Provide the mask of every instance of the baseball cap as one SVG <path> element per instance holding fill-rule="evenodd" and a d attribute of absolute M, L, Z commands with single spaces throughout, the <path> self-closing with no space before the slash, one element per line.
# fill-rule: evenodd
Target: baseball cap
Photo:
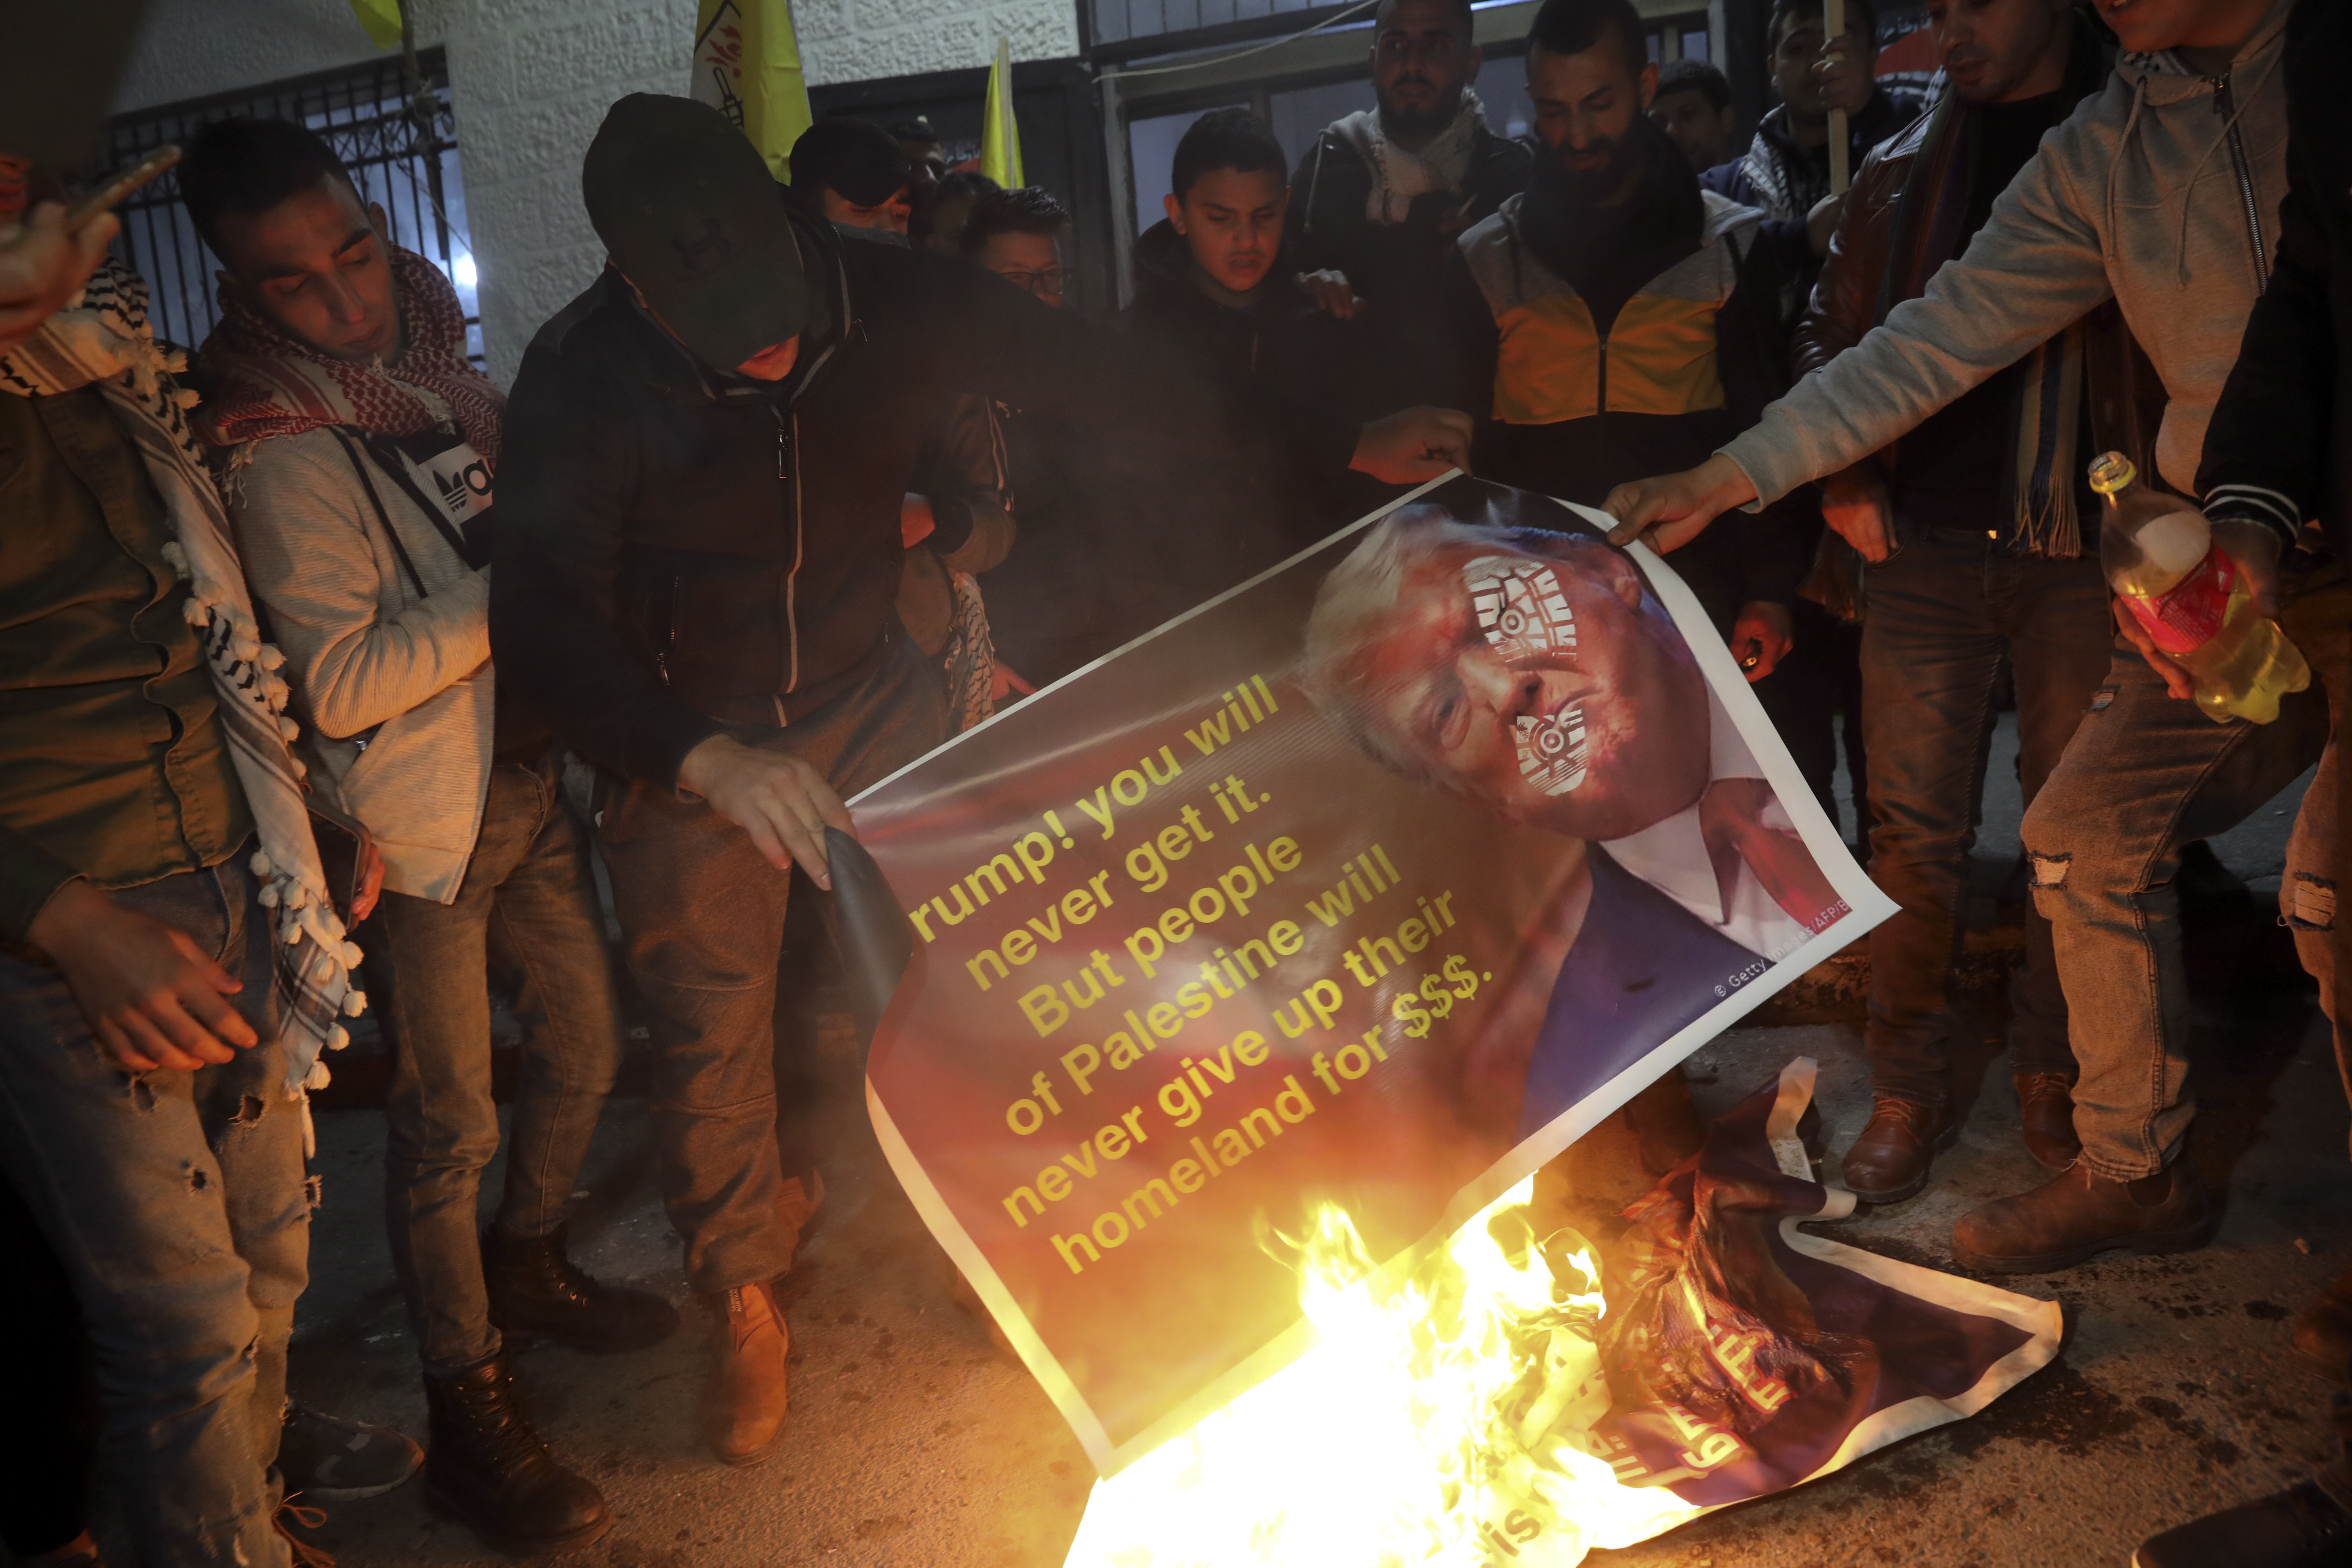
<path fill-rule="evenodd" d="M 809 317 L 809 289 L 782 195 L 763 161 L 740 130 L 715 108 L 687 98 L 639 93 L 622 98 L 610 108 L 584 157 L 581 188 L 591 222 L 612 258 L 674 335 L 709 367 L 725 373 L 803 331 Z"/>
<path fill-rule="evenodd" d="M 796 191 L 812 192 L 818 185 L 827 186 L 850 202 L 862 206 L 877 206 L 908 184 L 912 168 L 895 137 L 877 123 L 841 115 L 815 121 L 795 142 L 790 153 L 791 180 Z"/>

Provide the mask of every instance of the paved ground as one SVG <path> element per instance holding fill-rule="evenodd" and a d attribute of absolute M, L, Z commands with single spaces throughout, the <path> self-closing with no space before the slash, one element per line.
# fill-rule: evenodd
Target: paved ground
<path fill-rule="evenodd" d="M 2282 1320 L 2352 1258 L 2352 1181 L 2345 1100 L 2305 990 L 2280 979 L 2276 931 L 2256 913 L 2203 941 L 2197 1036 L 2200 1166 L 2230 1196 L 2216 1245 L 2179 1259 L 2102 1263 L 2026 1285 L 2064 1305 L 2070 1331 L 2061 1360 L 1978 1417 L 1898 1446 L 1817 1485 L 1728 1511 L 1595 1563 L 1706 1567 L 1882 1563 L 2121 1564 L 2147 1531 L 2281 1485 L 2322 1458 L 2324 1384 L 2291 1361 Z M 950 1299 L 948 1268 L 863 1139 L 842 1157 L 827 1222 L 791 1279 L 795 1380 L 788 1445 L 763 1468 L 730 1472 L 704 1457 L 692 1427 L 697 1349 L 688 1335 L 641 1355 L 599 1360 L 539 1348 L 521 1358 L 542 1424 L 560 1454 L 594 1477 L 621 1517 L 611 1537 L 578 1560 L 589 1568 L 749 1567 L 799 1563 L 1054 1568 L 1074 1531 L 1091 1479 L 1083 1457 L 1034 1385 Z M 421 1430 L 422 1403 L 379 1223 L 381 1129 L 374 1113 L 350 1110 L 320 1117 L 320 1163 L 327 1185 L 295 1353 L 297 1392 L 322 1406 Z M 1966 1137 L 1920 1198 L 1833 1227 L 1843 1240 L 1947 1268 L 1949 1224 L 1967 1207 L 2038 1179 L 2014 1136 L 2015 1106 L 1998 1054 L 1998 1000 L 1973 1009 L 1977 1043 L 1960 1075 L 1970 1105 Z M 600 1134 L 575 1230 L 575 1252 L 597 1273 L 681 1295 L 675 1245 L 657 1209 L 643 1100 L 623 1100 Z M 1729 1104 L 1801 1052 L 1822 1061 L 1821 1096 L 1833 1151 L 1857 1131 L 1869 1105 L 1856 1029 L 1839 1024 L 1739 1030 L 1693 1058 L 1701 1109 Z M 498 1562 L 459 1527 L 434 1519 L 415 1489 L 338 1509 L 318 1537 L 349 1568 Z M 2273 889 L 2287 816 L 2269 814 L 2222 845 L 2225 860 Z M 1990 889 L 2014 854 L 2015 792 L 1997 755 L 1979 878 Z M 1616 1155 L 1592 1145 L 1574 1163 L 1598 1197 Z"/>

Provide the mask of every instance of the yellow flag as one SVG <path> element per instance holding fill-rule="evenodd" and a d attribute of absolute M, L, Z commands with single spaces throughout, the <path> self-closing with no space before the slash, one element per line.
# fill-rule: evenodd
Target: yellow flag
<path fill-rule="evenodd" d="M 1006 189 L 1018 188 L 1025 184 L 1013 101 L 1009 39 L 1001 37 L 988 82 L 979 172 Z"/>
<path fill-rule="evenodd" d="M 788 159 L 792 146 L 813 121 L 788 0 L 698 0 L 690 97 L 717 107 L 744 131 L 778 181 L 788 181 Z"/>
<path fill-rule="evenodd" d="M 401 45 L 403 34 L 399 0 L 350 0 L 352 9 L 372 44 L 380 50 L 391 48 Z"/>

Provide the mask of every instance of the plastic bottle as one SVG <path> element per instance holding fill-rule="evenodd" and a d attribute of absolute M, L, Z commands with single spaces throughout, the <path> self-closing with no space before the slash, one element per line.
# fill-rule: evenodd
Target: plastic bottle
<path fill-rule="evenodd" d="M 2232 559 L 2214 546 L 2207 520 L 2187 501 L 2139 484 L 2135 465 L 2122 454 L 2110 451 L 2089 465 L 2091 487 L 2105 498 L 2100 547 L 2103 569 L 2112 587 L 2161 651 L 2186 669 L 2194 680 L 2196 704 L 2216 723 L 2242 718 L 2262 724 L 2276 720 L 2284 695 L 2306 689 L 2310 674 L 2305 658 L 2272 619 L 2257 614 Z"/>

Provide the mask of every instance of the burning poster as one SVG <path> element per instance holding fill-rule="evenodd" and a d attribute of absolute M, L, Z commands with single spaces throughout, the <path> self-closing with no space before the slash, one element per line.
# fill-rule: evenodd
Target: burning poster
<path fill-rule="evenodd" d="M 867 1077 L 872 1120 L 904 1187 L 1107 1475 L 1148 1452 L 1294 1360 L 1316 1337 L 1276 1237 L 1308 1236 L 1336 1208 L 1364 1258 L 1395 1274 L 1758 1002 L 1874 924 L 1889 907 L 1840 845 L 1690 593 L 1655 557 L 1607 545 L 1595 514 L 1462 477 L 1428 488 L 980 727 L 854 802 L 861 834 L 911 923 L 914 958 L 874 1042 Z"/>

